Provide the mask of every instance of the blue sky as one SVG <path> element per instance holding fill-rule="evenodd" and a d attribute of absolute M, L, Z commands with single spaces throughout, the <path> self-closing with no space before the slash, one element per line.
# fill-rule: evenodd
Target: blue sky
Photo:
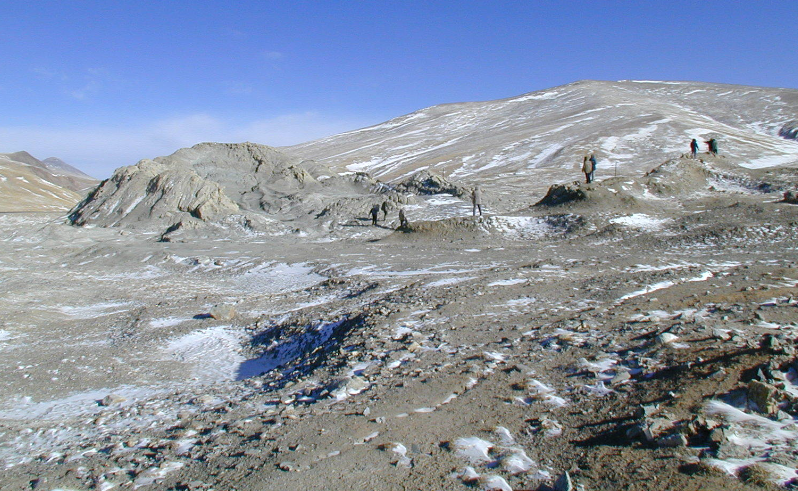
<path fill-rule="evenodd" d="M 373 124 L 439 103 L 498 99 L 586 79 L 690 80 L 776 87 L 798 88 L 798 67 L 793 50 L 798 36 L 798 1 L 671 1 L 667 2 L 591 1 L 226 1 L 0 1 L 2 15 L 0 79 L 0 152 L 27 150 L 39 159 L 56 156 L 99 178 L 109 177 L 114 168 L 161 155 L 204 141 L 251 141 L 274 146 L 289 145 Z"/>

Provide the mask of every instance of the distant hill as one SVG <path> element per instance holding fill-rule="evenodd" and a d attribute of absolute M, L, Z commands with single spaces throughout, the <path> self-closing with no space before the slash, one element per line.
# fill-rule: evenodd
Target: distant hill
<path fill-rule="evenodd" d="M 61 173 L 78 177 L 82 177 L 95 182 L 97 180 L 58 158 L 54 157 L 50 157 L 41 161 L 47 168 L 51 170 L 54 174 Z"/>
<path fill-rule="evenodd" d="M 616 82 L 586 80 L 502 100 L 446 104 L 430 107 L 374 126 L 280 149 L 289 154 L 318 161 L 337 171 L 365 171 L 383 180 L 393 181 L 425 168 L 460 180 L 546 186 L 555 178 L 578 178 L 583 154 L 595 151 L 599 158 L 597 177 L 606 177 L 617 169 L 619 174 L 638 175 L 689 150 L 690 139 L 696 138 L 704 152 L 704 139 L 717 138 L 720 153 L 747 167 L 758 168 L 798 162 L 798 142 L 787 138 L 789 123 L 798 120 L 798 90 L 692 82 L 621 81 Z"/>
<path fill-rule="evenodd" d="M 67 211 L 80 201 L 91 188 L 97 185 L 99 181 L 56 158 L 49 158 L 42 162 L 25 151 L 6 154 L 0 154 L 0 212 L 14 212 Z"/>

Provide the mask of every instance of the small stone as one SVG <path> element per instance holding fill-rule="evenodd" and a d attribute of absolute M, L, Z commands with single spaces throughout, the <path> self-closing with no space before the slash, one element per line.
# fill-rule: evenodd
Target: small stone
<path fill-rule="evenodd" d="M 713 329 L 712 332 L 712 336 L 717 339 L 723 341 L 727 341 L 731 339 L 731 334 L 729 330 L 719 329 Z"/>
<path fill-rule="evenodd" d="M 753 380 L 748 383 L 747 390 L 748 399 L 755 403 L 759 411 L 764 414 L 774 414 L 779 410 L 777 401 L 775 400 L 778 393 L 776 388 L 769 384 L 755 380 Z"/>
<path fill-rule="evenodd" d="M 221 304 L 213 307 L 210 312 L 209 315 L 214 319 L 222 321 L 230 321 L 234 319 L 237 315 L 237 313 L 233 306 L 225 304 Z"/>
<path fill-rule="evenodd" d="M 351 395 L 353 395 L 361 392 L 369 387 L 369 383 L 361 377 L 355 376 L 346 383 L 346 392 Z"/>
<path fill-rule="evenodd" d="M 682 434 L 678 433 L 661 438 L 657 440 L 657 445 L 661 447 L 671 448 L 676 447 L 682 447 L 687 446 L 687 441 L 686 437 Z"/>
<path fill-rule="evenodd" d="M 628 371 L 624 370 L 619 370 L 611 380 L 611 385 L 618 385 L 627 381 L 631 379 L 631 376 Z"/>
<path fill-rule="evenodd" d="M 675 335 L 667 332 L 659 335 L 655 338 L 657 343 L 660 344 L 664 345 L 669 344 L 675 342 L 678 338 L 679 337 Z"/>
<path fill-rule="evenodd" d="M 713 443 L 719 444 L 726 441 L 726 431 L 722 428 L 718 427 L 711 430 L 708 436 L 709 441 Z"/>
<path fill-rule="evenodd" d="M 293 462 L 289 461 L 283 461 L 278 464 L 278 468 L 286 472 L 299 472 L 300 470 L 299 466 Z"/>
<path fill-rule="evenodd" d="M 112 393 L 105 396 L 99 403 L 103 406 L 108 406 L 119 403 L 123 402 L 127 399 L 123 396 L 116 394 Z"/>

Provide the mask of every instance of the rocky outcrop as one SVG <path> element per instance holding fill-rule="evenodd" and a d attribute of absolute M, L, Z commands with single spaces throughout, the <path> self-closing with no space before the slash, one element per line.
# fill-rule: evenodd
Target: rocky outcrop
<path fill-rule="evenodd" d="M 395 189 L 400 192 L 410 193 L 419 195 L 450 194 L 460 197 L 470 194 L 470 188 L 453 183 L 436 173 L 426 170 L 422 170 L 403 180 L 396 184 Z"/>
<path fill-rule="evenodd" d="M 786 123 L 780 128 L 778 134 L 782 137 L 786 139 L 794 140 L 798 140 L 798 120 L 794 120 Z"/>
<path fill-rule="evenodd" d="M 87 224 L 106 226 L 133 225 L 142 222 L 148 223 L 152 222 L 174 224 L 189 216 L 205 221 L 216 219 L 239 210 L 239 206 L 227 196 L 219 184 L 203 178 L 189 168 L 175 168 L 150 160 L 144 160 L 135 165 L 118 169 L 111 178 L 105 181 L 70 213 L 69 218 L 72 224 L 82 226 Z"/>
<path fill-rule="evenodd" d="M 185 240 L 187 233 L 197 233 L 210 223 L 224 227 L 237 227 L 257 232 L 286 233 L 276 223 L 289 223 L 292 231 L 301 231 L 316 227 L 329 227 L 363 214 L 376 202 L 406 203 L 407 199 L 364 173 L 340 176 L 323 165 L 287 156 L 270 147 L 249 143 L 234 144 L 202 143 L 190 148 L 182 149 L 169 156 L 140 161 L 136 165 L 120 168 L 71 211 L 68 221 L 77 226 L 132 227 L 152 229 L 161 233 L 160 240 Z"/>

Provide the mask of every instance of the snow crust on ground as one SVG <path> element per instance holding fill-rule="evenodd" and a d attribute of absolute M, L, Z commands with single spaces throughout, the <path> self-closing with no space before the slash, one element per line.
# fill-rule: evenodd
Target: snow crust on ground
<path fill-rule="evenodd" d="M 654 231 L 661 230 L 670 220 L 667 219 L 657 218 L 641 213 L 637 213 L 626 216 L 613 218 L 609 220 L 612 223 L 620 224 L 632 228 L 640 229 L 648 231 Z"/>
<path fill-rule="evenodd" d="M 239 366 L 244 362 L 244 357 L 241 352 L 241 345 L 243 337 L 241 332 L 233 329 L 229 326 L 215 326 L 205 329 L 199 330 L 169 341 L 165 350 L 175 360 L 192 365 L 192 372 L 194 379 L 203 383 L 213 383 L 226 380 L 234 380 Z"/>

